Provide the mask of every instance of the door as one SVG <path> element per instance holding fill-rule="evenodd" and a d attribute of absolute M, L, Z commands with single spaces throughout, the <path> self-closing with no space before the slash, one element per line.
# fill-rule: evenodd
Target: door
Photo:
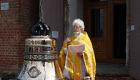
<path fill-rule="evenodd" d="M 116 61 L 120 63 L 125 61 L 125 45 L 126 37 L 125 39 L 126 27 L 125 23 L 126 21 L 126 15 L 125 10 L 126 10 L 125 6 L 127 5 L 121 5 L 126 3 L 125 2 L 124 0 L 115 0 L 111 1 L 109 0 L 85 0 L 84 9 L 84 19 L 86 27 L 86 31 L 87 31 L 90 37 L 93 44 L 96 58 L 97 62 L 116 62 Z M 123 17 L 122 15 L 123 13 Z M 122 19 L 124 20 L 121 20 Z"/>

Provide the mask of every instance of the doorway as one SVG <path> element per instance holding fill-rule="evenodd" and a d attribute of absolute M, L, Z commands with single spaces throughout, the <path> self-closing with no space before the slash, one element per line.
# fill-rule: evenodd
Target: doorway
<path fill-rule="evenodd" d="M 126 47 L 126 1 L 124 0 L 112 0 L 114 1 L 108 0 L 84 0 L 84 19 L 86 27 L 86 31 L 87 31 L 90 37 L 93 44 L 96 58 L 97 62 L 108 62 L 113 63 L 125 63 L 126 55 L 126 51 L 125 53 Z"/>
<path fill-rule="evenodd" d="M 126 57 L 126 50 L 125 52 L 126 44 L 126 4 L 114 4 L 113 7 L 113 12 L 114 20 L 113 18 L 114 24 L 114 51 L 113 49 L 114 53 L 113 56 L 114 58 L 125 59 Z"/>

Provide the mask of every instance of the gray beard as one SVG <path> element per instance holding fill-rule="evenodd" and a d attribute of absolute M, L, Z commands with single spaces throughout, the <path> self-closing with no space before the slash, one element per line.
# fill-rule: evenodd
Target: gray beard
<path fill-rule="evenodd" d="M 77 37 L 82 33 L 80 32 L 74 32 L 74 36 Z"/>

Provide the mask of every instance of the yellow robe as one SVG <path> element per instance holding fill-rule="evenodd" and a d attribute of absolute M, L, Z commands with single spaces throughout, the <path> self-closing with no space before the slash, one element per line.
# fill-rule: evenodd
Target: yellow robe
<path fill-rule="evenodd" d="M 64 52 L 66 52 L 63 50 L 69 46 L 67 45 L 75 45 L 84 44 L 85 46 L 85 50 L 84 50 L 82 58 L 78 56 L 76 55 L 78 54 L 72 54 L 70 50 L 68 50 L 67 60 L 68 64 L 66 68 L 69 74 L 70 78 L 70 80 L 81 80 L 83 79 L 81 66 L 81 63 L 82 59 L 85 65 L 86 69 L 86 70 L 89 75 L 91 78 L 91 80 L 95 80 L 96 68 L 96 63 L 93 47 L 89 37 L 88 38 L 88 34 L 85 32 L 84 32 L 78 37 L 73 37 L 69 38 L 72 40 L 69 42 L 64 42 L 63 46 L 60 52 L 59 59 L 58 59 L 61 70 L 63 71 L 65 67 L 66 55 Z"/>

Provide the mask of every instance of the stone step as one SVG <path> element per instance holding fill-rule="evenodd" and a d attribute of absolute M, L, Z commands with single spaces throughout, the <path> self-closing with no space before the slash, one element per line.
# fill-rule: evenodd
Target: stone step
<path fill-rule="evenodd" d="M 128 67 L 124 64 L 116 64 L 102 63 L 98 63 L 97 65 L 97 69 L 96 80 L 135 80 L 133 79 L 129 76 L 129 71 Z"/>
<path fill-rule="evenodd" d="M 96 80 L 136 80 L 132 78 L 133 77 L 127 76 L 116 76 L 112 75 L 114 76 L 96 76 Z"/>

